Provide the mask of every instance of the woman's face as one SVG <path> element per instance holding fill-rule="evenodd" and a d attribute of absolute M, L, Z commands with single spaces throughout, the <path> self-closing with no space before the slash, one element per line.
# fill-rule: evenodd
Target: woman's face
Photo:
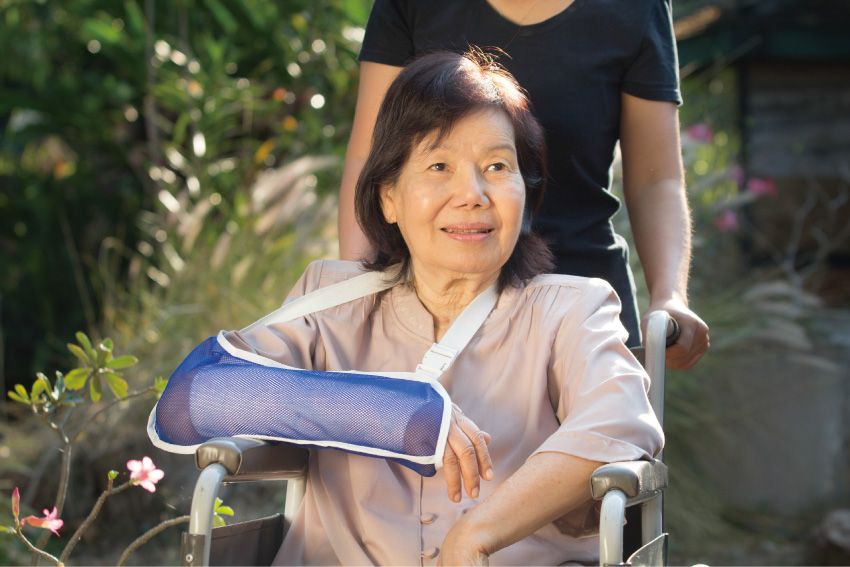
<path fill-rule="evenodd" d="M 520 232 L 525 201 L 525 186 L 519 170 L 512 124 L 502 110 L 484 109 L 471 113 L 457 122 L 449 134 L 435 144 L 437 133 L 432 133 L 414 148 L 396 183 L 382 189 L 382 209 L 387 222 L 397 223 L 410 252 L 414 271 L 457 277 L 493 279 L 510 257 Z"/>

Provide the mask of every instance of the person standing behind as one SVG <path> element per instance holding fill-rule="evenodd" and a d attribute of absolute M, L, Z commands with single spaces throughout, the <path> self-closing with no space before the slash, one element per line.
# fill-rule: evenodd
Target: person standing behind
<path fill-rule="evenodd" d="M 679 323 L 682 335 L 666 352 L 670 368 L 691 368 L 709 347 L 708 326 L 688 307 L 687 285 L 691 245 L 691 226 L 684 188 L 677 106 L 682 103 L 678 83 L 678 66 L 670 7 L 664 0 L 377 0 L 372 8 L 360 56 L 361 66 L 358 100 L 341 183 L 339 226 L 340 254 L 343 259 L 361 259 L 371 252 L 354 216 L 354 187 L 369 151 L 375 119 L 388 87 L 407 62 L 419 55 L 439 50 L 466 51 L 473 45 L 504 52 L 499 62 L 515 75 L 529 95 L 535 114 L 545 129 L 550 174 L 544 203 L 534 218 L 534 229 L 547 239 L 556 257 L 556 272 L 606 279 L 614 286 L 623 303 L 621 319 L 629 334 L 629 346 L 640 344 L 640 326 L 626 242 L 614 230 L 610 220 L 620 203 L 610 192 L 612 161 L 618 139 L 622 155 L 625 199 L 650 295 L 648 311 L 666 309 Z"/>

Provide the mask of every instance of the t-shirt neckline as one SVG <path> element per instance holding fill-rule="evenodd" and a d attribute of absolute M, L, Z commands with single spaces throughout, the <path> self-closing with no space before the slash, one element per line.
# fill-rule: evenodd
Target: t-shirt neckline
<path fill-rule="evenodd" d="M 528 25 L 520 25 L 507 18 L 492 6 L 488 0 L 480 0 L 483 11 L 505 28 L 509 29 L 518 36 L 526 36 L 545 31 L 558 25 L 570 16 L 585 0 L 575 0 L 560 12 L 543 21 Z"/>

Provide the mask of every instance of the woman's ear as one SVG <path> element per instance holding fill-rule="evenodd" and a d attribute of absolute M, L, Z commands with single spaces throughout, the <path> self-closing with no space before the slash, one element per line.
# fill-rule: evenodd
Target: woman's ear
<path fill-rule="evenodd" d="M 397 223 L 396 205 L 394 199 L 394 191 L 392 186 L 387 184 L 382 186 L 380 190 L 381 206 L 384 218 L 387 223 L 392 224 Z"/>

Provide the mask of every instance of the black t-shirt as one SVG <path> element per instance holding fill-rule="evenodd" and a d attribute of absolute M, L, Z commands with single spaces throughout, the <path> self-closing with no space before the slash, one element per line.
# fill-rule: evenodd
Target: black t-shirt
<path fill-rule="evenodd" d="M 521 27 L 501 16 L 486 0 L 376 0 L 367 27 L 359 60 L 402 66 L 419 55 L 440 50 L 465 51 L 470 46 L 499 48 L 508 54 L 498 59 L 528 92 L 534 113 L 544 128 L 548 150 L 549 177 L 543 205 L 535 218 L 535 229 L 547 239 L 556 257 L 558 272 L 605 278 L 614 286 L 624 303 L 623 319 L 634 343 L 638 336 L 633 284 L 627 262 L 627 246 L 614 232 L 610 220 L 619 207 L 619 202 L 610 192 L 611 166 L 619 131 L 622 92 L 643 98 L 682 104 L 678 84 L 678 66 L 669 4 L 664 0 L 576 0 L 560 13 L 541 23 Z"/>

